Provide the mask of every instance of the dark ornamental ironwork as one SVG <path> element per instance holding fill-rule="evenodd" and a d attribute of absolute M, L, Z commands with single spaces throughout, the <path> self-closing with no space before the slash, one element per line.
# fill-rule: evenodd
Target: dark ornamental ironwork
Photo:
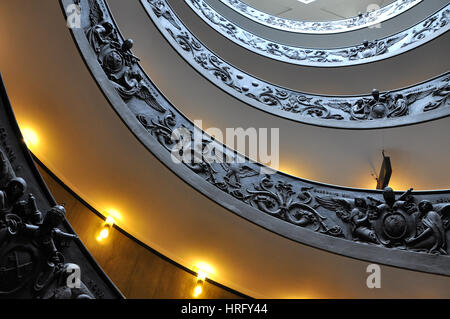
<path fill-rule="evenodd" d="M 122 38 L 103 0 L 82 0 L 84 30 L 73 30 L 74 36 L 92 73 L 115 109 L 134 133 L 166 166 L 192 186 L 213 200 L 237 214 L 273 231 L 296 241 L 352 257 L 418 270 L 450 275 L 448 242 L 450 234 L 450 191 L 420 192 L 409 191 L 399 195 L 387 187 L 383 192 L 336 187 L 304 180 L 271 170 L 261 164 L 251 161 L 202 132 L 201 142 L 191 142 L 197 128 L 185 117 L 161 94 L 142 69 L 135 57 L 130 64 L 123 64 L 121 68 L 111 71 L 110 66 L 100 63 L 110 58 L 101 54 L 104 48 L 115 47 L 108 55 L 120 55 L 113 60 L 126 60 L 130 52 L 132 41 Z M 114 74 L 132 73 L 139 82 L 139 87 L 145 87 L 152 95 L 152 99 L 143 99 L 138 95 L 122 96 L 123 85 Z M 193 147 L 187 151 L 182 147 L 188 141 Z M 161 15 L 167 14 L 162 7 L 158 7 Z M 62 0 L 62 4 L 68 4 L 71 0 Z"/>
<path fill-rule="evenodd" d="M 346 19 L 329 21 L 300 21 L 287 19 L 271 15 L 254 8 L 239 0 L 220 0 L 221 2 L 242 15 L 258 23 L 280 30 L 299 33 L 320 34 L 326 34 L 344 32 L 356 30 L 372 26 L 392 18 L 408 10 L 421 2 L 423 0 L 398 0 L 388 5 L 376 10 L 359 14 L 358 16 Z"/>
<path fill-rule="evenodd" d="M 122 298 L 121 294 L 107 277 L 89 254 L 73 231 L 65 218 L 66 211 L 63 205 L 55 203 L 34 165 L 21 137 L 6 95 L 6 91 L 0 78 L 0 272 L 0 299 L 28 299 L 32 298 L 43 299 L 77 299 Z"/>
<path fill-rule="evenodd" d="M 424 83 L 408 88 L 390 92 L 379 93 L 376 89 L 371 96 L 333 97 L 321 96 L 308 94 L 274 85 L 252 76 L 234 67 L 213 53 L 197 39 L 190 32 L 177 17 L 166 0 L 141 0 L 149 15 L 161 32 L 182 57 L 194 68 L 214 84 L 233 96 L 252 106 L 267 112 L 296 121 L 317 125 L 350 128 L 375 128 L 402 125 L 424 121 L 450 115 L 448 96 L 449 81 L 450 77 L 449 73 Z M 317 53 L 318 59 L 323 53 Z"/>
<path fill-rule="evenodd" d="M 319 67 L 346 66 L 371 62 L 388 58 L 399 54 L 417 47 L 439 36 L 448 31 L 450 27 L 449 23 L 450 5 L 446 7 L 420 23 L 404 31 L 379 40 L 365 42 L 352 47 L 333 49 L 320 49 L 296 47 L 271 41 L 258 36 L 245 30 L 227 19 L 216 11 L 204 0 L 184 0 L 197 14 L 202 19 L 215 30 L 230 40 L 243 47 L 258 54 L 280 61 L 294 64 Z M 167 0 L 152 0 L 148 3 L 154 3 Z"/>

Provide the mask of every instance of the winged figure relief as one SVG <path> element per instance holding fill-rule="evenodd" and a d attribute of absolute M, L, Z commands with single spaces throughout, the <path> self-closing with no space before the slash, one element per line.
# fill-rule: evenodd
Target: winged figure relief
<path fill-rule="evenodd" d="M 326 197 L 322 197 L 316 196 L 315 199 L 319 205 L 327 209 L 336 213 L 336 214 L 341 220 L 350 225 L 353 240 L 357 240 L 374 243 L 379 243 L 374 229 L 371 223 L 371 220 L 374 216 L 365 199 L 361 198 L 350 199 Z"/>
<path fill-rule="evenodd" d="M 259 175 L 259 171 L 256 170 L 247 165 L 234 162 L 224 162 L 220 164 L 226 172 L 224 179 L 229 185 L 240 188 L 241 186 L 241 179 L 244 178 L 255 176 Z"/>
<path fill-rule="evenodd" d="M 136 96 L 146 102 L 150 107 L 159 112 L 164 113 L 166 110 L 156 99 L 150 91 L 145 85 L 139 84 L 138 86 L 139 88 L 136 93 Z"/>
<path fill-rule="evenodd" d="M 449 102 L 450 92 L 450 85 L 447 84 L 435 91 L 433 91 L 432 95 L 433 101 L 427 104 L 424 108 L 425 112 L 433 110 L 438 108 L 442 106 L 448 106 Z"/>

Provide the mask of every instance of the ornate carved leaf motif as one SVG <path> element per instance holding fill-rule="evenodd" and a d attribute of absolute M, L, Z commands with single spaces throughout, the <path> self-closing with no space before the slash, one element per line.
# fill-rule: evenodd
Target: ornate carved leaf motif
<path fill-rule="evenodd" d="M 104 20 L 104 16 L 99 4 L 96 0 L 89 0 L 89 8 L 91 8 L 89 16 L 91 25 L 94 26 L 99 24 Z"/>
<path fill-rule="evenodd" d="M 396 198 L 392 190 L 385 190 L 384 199 L 355 197 L 355 192 L 344 191 L 332 192 L 328 186 L 311 186 L 311 183 L 278 173 L 270 175 L 265 174 L 262 165 L 249 160 L 222 145 L 203 133 L 201 143 L 194 147 L 195 156 L 181 164 L 214 186 L 238 200 L 257 209 L 263 214 L 267 214 L 299 227 L 331 236 L 360 241 L 373 245 L 382 245 L 388 248 L 408 249 L 443 254 L 446 246 L 446 237 L 438 236 L 440 230 L 448 230 L 449 208 L 439 208 L 440 203 L 428 205 L 423 204 L 425 196 L 421 194 L 422 201 L 417 205 L 415 196 L 409 191 Z M 194 137 L 194 125 L 181 115 L 175 107 L 167 103 L 168 107 L 165 112 L 159 112 L 151 107 L 132 109 L 138 122 L 169 152 L 181 159 L 186 154 L 184 148 L 174 148 Z M 378 110 L 399 112 L 404 106 L 404 97 L 387 93 L 373 92 L 373 97 L 360 99 L 358 104 L 334 104 L 335 109 L 350 109 L 357 115 L 362 114 L 376 106 Z M 272 99 L 269 103 L 276 105 L 284 101 L 312 106 L 321 106 L 326 98 L 320 97 L 320 102 L 305 95 L 293 97 L 286 91 L 264 87 L 263 92 Z M 148 79 L 147 85 L 153 89 L 148 91 L 160 105 L 166 104 L 136 61 L 135 70 L 141 78 Z M 216 160 L 226 157 L 229 161 L 224 163 L 206 159 L 204 150 L 205 146 L 214 146 Z M 242 80 L 243 74 L 229 75 Z M 130 106 L 130 101 L 120 95 L 123 101 Z M 424 94 L 428 99 L 434 90 Z M 100 48 L 110 44 L 101 42 Z M 98 56 L 102 50 L 93 50 Z M 450 198 L 446 197 L 444 203 L 450 202 Z M 438 210 L 439 219 L 433 212 Z M 108 22 L 114 25 L 110 16 Z M 119 40 L 120 47 L 124 40 Z M 184 43 L 192 43 L 189 39 Z M 421 232 L 415 231 L 421 227 Z"/>
<path fill-rule="evenodd" d="M 171 150 L 171 148 L 177 141 L 172 140 L 173 130 L 176 126 L 175 115 L 171 110 L 170 114 L 166 115 L 164 119 L 158 118 L 158 120 L 151 119 L 149 123 L 145 114 L 139 114 L 136 116 L 139 122 L 150 132 L 151 132 L 166 149 Z"/>
<path fill-rule="evenodd" d="M 348 121 L 346 122 L 381 120 L 379 126 L 385 126 L 388 120 L 420 114 L 432 110 L 449 106 L 447 100 L 441 100 L 433 95 L 433 90 L 437 90 L 444 85 L 448 85 L 449 78 L 447 74 L 423 84 L 410 88 L 382 94 L 383 100 L 377 101 L 372 97 L 326 97 L 310 95 L 276 86 L 256 78 L 237 69 L 210 51 L 198 40 L 190 32 L 177 17 L 165 0 L 147 0 L 143 3 L 152 19 L 167 39 L 182 56 L 197 70 L 212 82 L 237 98 L 253 106 L 294 120 L 308 122 L 309 119 L 331 120 L 327 122 L 323 125 L 336 125 L 332 121 Z M 403 33 L 384 40 L 365 43 L 359 47 L 338 51 L 339 59 L 357 60 L 375 56 L 388 51 L 391 47 L 400 45 L 407 37 Z M 326 61 L 330 56 L 327 51 L 319 50 L 305 50 L 304 54 L 297 56 L 313 56 L 318 61 Z M 172 19 L 176 20 L 181 29 L 175 28 L 172 23 L 163 16 L 153 15 L 153 8 L 156 4 L 160 10 L 170 11 Z M 428 95 L 415 99 L 413 103 L 402 97 L 427 91 Z M 285 47 L 275 44 L 267 47 L 278 56 Z M 186 0 L 191 4 L 204 8 L 203 0 Z M 214 16 L 214 21 L 223 21 L 209 10 L 205 14 L 209 17 Z M 227 32 L 234 32 L 237 28 L 232 28 L 227 24 Z M 251 35 L 246 34 L 242 39 L 250 39 Z M 425 103 L 433 103 L 428 107 L 424 109 Z M 253 41 L 259 46 L 261 41 Z M 435 103 L 438 99 L 443 103 Z"/>
<path fill-rule="evenodd" d="M 279 44 L 255 35 L 245 30 L 234 24 L 218 13 L 204 0 L 185 0 L 186 3 L 209 25 L 232 41 L 248 49 L 271 58 L 294 64 L 317 66 L 345 66 L 351 64 L 367 63 L 368 62 L 388 57 L 404 51 L 416 45 L 418 41 L 427 41 L 441 34 L 447 30 L 448 10 L 443 9 L 422 23 L 407 30 L 378 41 L 369 42 L 357 46 L 339 49 L 323 49 L 319 50 L 303 48 Z M 163 0 L 149 0 L 150 5 L 155 1 L 162 5 Z M 168 5 L 166 10 L 171 10 Z M 373 16 L 373 12 L 367 14 Z M 174 13 L 171 18 L 175 17 Z"/>
<path fill-rule="evenodd" d="M 307 33 L 334 33 L 350 31 L 371 26 L 383 22 L 400 14 L 411 8 L 423 0 L 398 0 L 389 5 L 373 11 L 362 14 L 358 16 L 342 20 L 313 22 L 315 21 L 303 21 L 291 20 L 271 15 L 260 11 L 248 5 L 240 0 L 219 0 L 223 3 L 241 14 L 254 21 L 268 26 L 274 28 L 292 32 Z"/>
<path fill-rule="evenodd" d="M 151 107 L 159 112 L 163 113 L 167 110 L 161 106 L 156 100 L 150 92 L 148 88 L 144 86 L 141 86 L 139 90 L 136 93 L 136 97 L 137 97 L 143 100 Z"/>

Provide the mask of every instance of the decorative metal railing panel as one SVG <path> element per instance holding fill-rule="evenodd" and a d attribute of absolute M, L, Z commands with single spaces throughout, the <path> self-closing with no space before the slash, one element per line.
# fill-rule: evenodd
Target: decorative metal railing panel
<path fill-rule="evenodd" d="M 376 128 L 397 126 L 421 122 L 450 115 L 449 100 L 449 73 L 424 83 L 405 89 L 389 92 L 380 93 L 375 91 L 371 96 L 332 97 L 307 94 L 271 84 L 246 73 L 223 60 L 204 45 L 189 31 L 177 17 L 166 0 L 141 0 L 150 17 L 166 39 L 192 67 L 218 87 L 241 101 L 259 109 L 292 120 L 315 125 L 346 128 Z"/>
<path fill-rule="evenodd" d="M 450 275 L 450 259 L 447 255 L 450 251 L 448 247 L 450 219 L 450 191 L 412 192 L 397 194 L 388 188 L 383 192 L 345 188 L 321 184 L 301 179 L 274 171 L 258 163 L 251 161 L 202 132 L 165 98 L 139 65 L 139 60 L 131 51 L 134 41 L 122 37 L 112 17 L 104 0 L 81 0 L 83 28 L 72 30 L 75 39 L 92 74 L 115 110 L 134 134 L 157 158 L 182 179 L 209 198 L 233 212 L 265 228 L 296 241 L 343 255 L 422 271 Z M 192 144 L 191 138 L 199 134 L 201 138 Z M 64 6 L 71 4 L 72 0 L 61 0 Z M 188 151 L 185 147 L 187 142 L 192 146 Z"/>
<path fill-rule="evenodd" d="M 371 41 L 366 41 L 362 44 L 348 47 L 329 49 L 302 48 L 274 42 L 258 36 L 238 26 L 217 12 L 204 0 L 184 0 L 198 16 L 214 29 L 225 37 L 237 44 L 251 51 L 269 58 L 297 65 L 320 67 L 337 67 L 368 63 L 385 59 L 409 51 L 430 41 L 441 35 L 449 30 L 450 4 L 418 24 L 406 30 L 382 39 Z M 149 1 L 151 6 L 156 7 L 168 6 L 168 3 L 163 4 L 166 0 Z M 172 16 L 174 12 L 170 9 L 166 9 Z"/>
<path fill-rule="evenodd" d="M 376 25 L 395 17 L 403 13 L 421 2 L 423 0 L 398 0 L 377 10 L 364 13 L 352 18 L 330 21 L 300 21 L 283 18 L 271 15 L 254 8 L 239 0 L 220 0 L 221 2 L 242 15 L 256 22 L 279 30 L 299 33 L 318 34 L 328 34 L 352 31 Z"/>
<path fill-rule="evenodd" d="M 58 205 L 52 197 L 33 162 L 31 156 L 26 147 L 16 122 L 0 77 L 0 299 L 65 299 L 124 298 L 104 273 L 83 245 L 65 218 L 66 209 L 62 205 Z"/>

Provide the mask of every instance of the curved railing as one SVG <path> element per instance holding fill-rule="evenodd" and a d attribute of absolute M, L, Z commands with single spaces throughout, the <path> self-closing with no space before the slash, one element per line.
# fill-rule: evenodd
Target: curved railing
<path fill-rule="evenodd" d="M 240 14 L 256 22 L 275 29 L 292 32 L 314 34 L 328 34 L 352 31 L 376 25 L 395 17 L 403 13 L 421 2 L 423 0 L 398 0 L 377 10 L 372 11 L 360 14 L 358 16 L 346 19 L 329 21 L 300 21 L 282 18 L 268 14 L 250 6 L 239 0 L 219 0 L 224 4 Z"/>
<path fill-rule="evenodd" d="M 211 51 L 193 35 L 175 14 L 166 0 L 141 0 L 144 6 L 152 20 L 166 39 L 187 62 L 196 70 L 215 85 L 239 100 L 261 110 L 292 120 L 308 124 L 342 128 L 358 128 L 362 129 L 398 126 L 421 122 L 450 115 L 449 100 L 449 77 L 448 73 L 424 83 L 405 89 L 380 94 L 375 91 L 373 96 L 324 96 L 308 94 L 275 85 L 262 80 L 240 70 L 222 59 Z"/>
<path fill-rule="evenodd" d="M 249 160 L 201 131 L 163 96 L 138 63 L 139 59 L 131 53 L 132 40 L 123 40 L 104 0 L 81 0 L 83 29 L 72 29 L 74 38 L 93 76 L 114 109 L 139 140 L 164 164 L 187 183 L 212 200 L 245 219 L 292 240 L 347 256 L 422 271 L 450 275 L 447 240 L 450 223 L 450 191 L 408 192 L 396 194 L 388 188 L 383 192 L 345 188 L 312 182 L 274 171 L 263 165 Z M 73 4 L 73 0 L 61 0 L 64 7 Z"/>
<path fill-rule="evenodd" d="M 367 41 L 359 45 L 334 49 L 324 49 L 302 48 L 279 43 L 260 37 L 238 26 L 217 12 L 204 0 L 184 0 L 198 16 L 214 29 L 225 37 L 237 44 L 251 51 L 269 58 L 298 65 L 321 67 L 337 67 L 368 63 L 384 59 L 409 51 L 430 41 L 448 31 L 450 27 L 449 21 L 450 5 L 448 5 L 420 23 L 408 29 L 385 38 L 373 41 Z M 165 0 L 140 0 L 144 3 L 148 3 L 147 8 L 161 6 L 170 6 Z M 170 11 L 175 15 L 171 9 L 164 9 Z"/>
<path fill-rule="evenodd" d="M 57 203 L 45 184 L 27 148 L 16 121 L 0 75 L 0 299 L 120 299 L 124 297 L 103 271 L 77 236 L 65 216 L 67 209 Z"/>

